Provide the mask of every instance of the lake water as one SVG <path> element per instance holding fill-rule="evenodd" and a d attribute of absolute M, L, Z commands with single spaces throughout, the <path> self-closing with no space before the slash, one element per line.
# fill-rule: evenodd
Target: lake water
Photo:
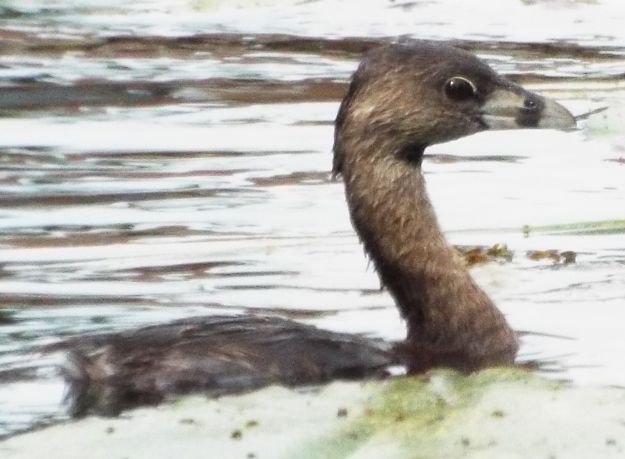
<path fill-rule="evenodd" d="M 404 324 L 362 252 L 349 221 L 341 183 L 330 179 L 333 121 L 348 80 L 364 50 L 398 36 L 450 40 L 479 54 L 500 72 L 536 91 L 557 99 L 577 114 L 607 105 L 608 110 L 592 117 L 577 132 L 529 131 L 484 133 L 429 149 L 424 165 L 430 194 L 449 239 L 455 244 L 487 246 L 504 243 L 515 254 L 511 262 L 485 264 L 472 271 L 516 329 L 526 331 L 519 359 L 542 362 L 543 371 L 579 384 L 625 385 L 625 128 L 625 5 L 620 1 L 343 1 L 135 1 L 4 1 L 0 9 L 0 369 L 22 366 L 22 351 L 74 334 L 124 329 L 194 315 L 237 313 L 280 314 L 330 329 L 401 340 Z M 50 366 L 35 381 L 7 381 L 0 385 L 0 436 L 63 416 L 58 407 L 64 387 Z M 528 250 L 576 251 L 574 265 L 527 258 Z"/>

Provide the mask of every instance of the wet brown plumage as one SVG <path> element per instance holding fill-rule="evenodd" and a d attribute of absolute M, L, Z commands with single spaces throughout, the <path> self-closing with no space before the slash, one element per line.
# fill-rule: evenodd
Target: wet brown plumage
<path fill-rule="evenodd" d="M 279 318 L 235 317 L 194 318 L 132 331 L 71 339 L 53 346 L 47 350 L 69 350 L 72 357 L 66 373 L 74 386 L 75 412 L 82 413 L 92 410 L 111 414 L 131 406 L 158 402 L 170 395 L 198 391 L 214 394 L 237 392 L 275 383 L 291 385 L 312 384 L 339 378 L 359 378 L 380 375 L 388 365 L 403 364 L 416 373 L 438 365 L 469 371 L 489 366 L 513 364 L 518 347 L 516 336 L 498 309 L 474 281 L 444 239 L 425 189 L 425 183 L 420 167 L 425 147 L 484 130 L 531 127 L 564 128 L 574 127 L 574 119 L 562 106 L 528 91 L 496 74 L 491 68 L 470 53 L 441 44 L 417 41 L 387 46 L 369 52 L 355 73 L 336 119 L 333 172 L 343 177 L 349 210 L 355 228 L 382 281 L 394 299 L 407 323 L 407 340 L 394 346 L 378 341 L 324 331 Z"/>
<path fill-rule="evenodd" d="M 320 383 L 333 379 L 356 379 L 383 375 L 387 366 L 395 360 L 391 345 L 382 341 L 370 340 L 351 335 L 331 332 L 277 317 L 223 316 L 212 316 L 186 319 L 136 330 L 74 338 L 47 347 L 47 351 L 69 351 L 69 360 L 63 371 L 71 383 L 70 396 L 72 411 L 77 415 L 93 411 L 101 414 L 114 415 L 129 407 L 159 403 L 170 395 L 202 391 L 211 396 L 215 396 L 249 390 L 271 384 L 281 384 L 291 386 Z"/>
<path fill-rule="evenodd" d="M 415 55 L 410 47 L 399 46 L 392 54 L 383 49 L 373 53 L 360 67 L 339 112 L 336 125 L 334 174 L 342 174 L 353 224 L 375 265 L 382 281 L 394 298 L 407 322 L 408 338 L 405 347 L 414 358 L 408 363 L 413 370 L 423 370 L 433 366 L 447 366 L 469 370 L 491 365 L 512 364 L 518 347 L 514 333 L 488 297 L 472 280 L 463 263 L 449 246 L 442 235 L 426 192 L 424 178 L 419 169 L 425 146 L 482 130 L 484 126 L 472 117 L 461 115 L 454 101 L 445 104 L 445 95 L 435 90 L 458 73 L 458 67 L 463 68 L 462 74 L 484 89 L 480 97 L 486 97 L 501 80 L 491 69 L 467 53 L 437 46 L 425 47 L 423 53 Z M 420 100 L 420 104 L 406 109 L 406 101 L 412 98 Z"/>

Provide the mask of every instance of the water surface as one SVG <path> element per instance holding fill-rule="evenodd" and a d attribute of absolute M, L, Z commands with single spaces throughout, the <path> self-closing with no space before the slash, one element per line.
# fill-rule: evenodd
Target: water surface
<path fill-rule="evenodd" d="M 592 118 L 580 132 L 529 131 L 485 133 L 429 149 L 424 168 L 431 196 L 449 240 L 460 245 L 506 244 L 515 254 L 511 262 L 491 263 L 473 269 L 475 276 L 518 329 L 526 332 L 520 359 L 540 362 L 544 371 L 580 384 L 625 385 L 622 328 L 625 312 L 625 257 L 623 199 L 625 195 L 625 136 L 621 128 L 625 101 L 625 9 L 619 1 L 479 1 L 464 5 L 449 1 L 342 2 L 341 12 L 330 1 L 280 2 L 145 1 L 132 3 L 80 1 L 30 2 L 4 1 L 0 16 L 0 367 L 14 368 L 24 364 L 20 353 L 40 344 L 81 333 L 125 329 L 187 316 L 217 313 L 279 314 L 331 329 L 393 339 L 401 339 L 405 328 L 387 293 L 383 292 L 350 226 L 341 183 L 330 179 L 333 119 L 349 78 L 364 50 L 398 36 L 450 40 L 481 55 L 501 73 L 562 102 L 577 114 L 606 104 L 611 109 Z M 30 383 L 8 381 L 0 387 L 0 436 L 58 415 L 64 387 L 51 366 Z M 575 264 L 529 260 L 527 250 L 576 251 Z"/>

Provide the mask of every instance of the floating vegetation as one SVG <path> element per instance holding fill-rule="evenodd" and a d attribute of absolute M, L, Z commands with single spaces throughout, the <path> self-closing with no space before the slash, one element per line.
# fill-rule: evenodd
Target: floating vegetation
<path fill-rule="evenodd" d="M 515 254 L 504 244 L 499 243 L 492 246 L 455 246 L 456 250 L 464 260 L 467 266 L 473 266 L 493 262 L 511 262 Z M 556 264 L 563 264 L 563 265 L 576 263 L 577 253 L 571 250 L 561 251 L 552 249 L 546 250 L 530 250 L 526 252 L 526 257 L 531 260 L 536 261 L 540 261 L 548 259 L 552 260 Z"/>
<path fill-rule="evenodd" d="M 525 237 L 529 237 L 533 233 L 567 234 L 578 235 L 620 234 L 625 233 L 625 220 L 609 220 L 605 221 L 582 222 L 563 224 L 536 226 L 524 225 L 522 231 Z"/>
<path fill-rule="evenodd" d="M 467 376 L 451 371 L 436 371 L 420 377 L 407 377 L 394 379 L 371 397 L 361 414 L 353 418 L 349 424 L 328 435 L 313 440 L 287 457 L 311 459 L 352 457 L 356 451 L 361 452 L 373 444 L 393 445 L 390 451 L 375 457 L 417 458 L 465 457 L 464 450 L 474 444 L 484 445 L 484 428 L 497 433 L 501 424 L 509 422 L 510 414 L 516 415 L 524 407 L 522 402 L 517 405 L 505 397 L 488 400 L 491 393 L 500 391 L 509 395 L 524 397 L 529 393 L 537 393 L 546 398 L 562 397 L 563 384 L 533 377 L 531 372 L 517 369 L 491 369 Z M 474 420 L 480 418 L 480 427 L 468 427 L 474 422 L 467 422 L 468 418 Z"/>
<path fill-rule="evenodd" d="M 458 252 L 464 259 L 467 266 L 472 266 L 495 261 L 500 262 L 510 262 L 513 257 L 513 252 L 509 250 L 505 244 L 498 243 L 492 246 L 457 246 L 455 247 Z"/>
<path fill-rule="evenodd" d="M 564 251 L 560 252 L 556 250 L 533 250 L 527 252 L 526 255 L 528 259 L 536 261 L 542 261 L 540 260 L 550 259 L 556 264 L 571 264 L 576 262 L 577 253 L 573 251 Z"/>

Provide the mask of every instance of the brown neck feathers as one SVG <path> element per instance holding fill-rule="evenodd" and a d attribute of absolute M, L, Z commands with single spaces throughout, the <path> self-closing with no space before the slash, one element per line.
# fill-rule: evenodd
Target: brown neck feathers
<path fill-rule="evenodd" d="M 350 142 L 348 134 L 343 140 L 339 131 L 335 148 L 339 148 L 342 156 L 341 172 L 344 178 L 347 199 L 353 224 L 373 261 L 383 284 L 389 291 L 407 321 L 408 335 L 406 346 L 410 354 L 411 370 L 418 371 L 434 366 L 447 366 L 468 370 L 495 365 L 512 363 L 517 351 L 516 337 L 503 316 L 483 291 L 474 283 L 463 262 L 445 240 L 426 192 L 424 179 L 419 166 L 423 149 L 416 147 L 402 148 L 380 139 L 362 142 Z"/>

